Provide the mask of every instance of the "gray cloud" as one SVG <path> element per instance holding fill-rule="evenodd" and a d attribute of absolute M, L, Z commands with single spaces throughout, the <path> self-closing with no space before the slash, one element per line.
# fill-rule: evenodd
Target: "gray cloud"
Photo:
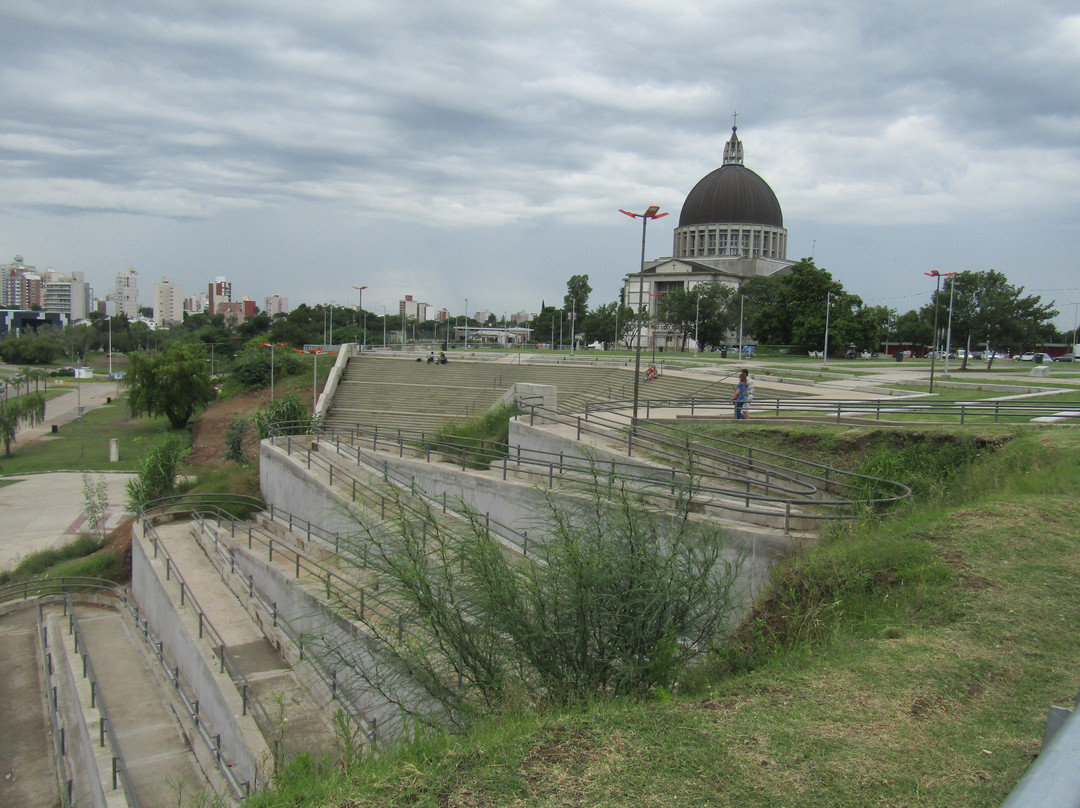
<path fill-rule="evenodd" d="M 148 286 L 164 275 L 194 290 L 219 273 L 256 300 L 277 290 L 296 302 L 346 297 L 357 272 L 371 273 L 370 305 L 392 304 L 405 292 L 455 309 L 466 295 L 481 308 L 518 310 L 560 297 L 568 275 L 589 272 L 601 299 L 613 298 L 619 277 L 636 263 L 635 237 L 614 209 L 658 203 L 675 214 L 692 184 L 717 165 L 736 108 L 749 164 L 773 185 L 784 209 L 794 251 L 812 252 L 850 288 L 869 299 L 891 294 L 877 265 L 996 267 L 1034 290 L 1080 287 L 1070 266 L 1080 246 L 1073 222 L 1080 198 L 1080 17 L 1064 2 L 985 4 L 917 0 L 893 5 L 839 0 L 809 5 L 788 0 L 654 3 L 589 0 L 571 7 L 541 0 L 489 6 L 460 2 L 242 2 L 47 2 L 0 4 L 0 255 L 19 252 L 35 264 L 88 272 L 101 292 L 129 262 L 141 270 Z M 670 226 L 650 234 L 649 254 L 670 253 Z M 1080 299 L 1080 290 L 1046 296 Z"/>

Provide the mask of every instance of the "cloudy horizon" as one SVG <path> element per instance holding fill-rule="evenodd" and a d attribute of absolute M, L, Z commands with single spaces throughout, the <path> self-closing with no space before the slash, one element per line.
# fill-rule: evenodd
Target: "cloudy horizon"
<path fill-rule="evenodd" d="M 719 165 L 735 109 L 748 165 L 773 187 L 783 210 L 791 260 L 812 256 L 864 302 L 904 311 L 925 304 L 934 284 L 922 272 L 995 269 L 1059 309 L 1058 327 L 1073 329 L 1080 305 L 1080 88 L 1080 15 L 1065 2 L 868 4 L 847 0 L 809 6 L 789 0 L 648 3 L 587 0 L 572 6 L 542 0 L 491 7 L 454 1 L 392 4 L 323 0 L 307 4 L 243 0 L 183 4 L 106 0 L 93 4 L 0 2 L 0 38 L 7 58 L 0 72 L 0 263 L 18 254 L 39 268 L 84 272 L 100 297 L 129 265 L 139 272 L 141 302 L 164 276 L 194 295 L 216 276 L 227 276 L 238 298 L 283 294 L 290 302 L 356 304 L 354 286 L 366 285 L 365 309 L 394 311 L 405 293 L 451 311 L 511 313 L 562 300 L 570 275 L 589 274 L 594 305 L 615 299 L 622 280 L 640 261 L 640 227 L 617 212 L 657 204 L 673 215 L 649 226 L 648 257 L 669 256 L 682 200 L 698 180 Z"/>

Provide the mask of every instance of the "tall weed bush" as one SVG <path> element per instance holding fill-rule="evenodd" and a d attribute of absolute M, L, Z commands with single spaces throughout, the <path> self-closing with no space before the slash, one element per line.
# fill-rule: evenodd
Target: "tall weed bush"
<path fill-rule="evenodd" d="M 182 460 L 189 450 L 189 441 L 186 433 L 172 433 L 161 436 L 149 450 L 141 463 L 136 477 L 128 481 L 127 489 L 130 507 L 135 511 L 154 500 L 175 492 L 177 471 Z"/>

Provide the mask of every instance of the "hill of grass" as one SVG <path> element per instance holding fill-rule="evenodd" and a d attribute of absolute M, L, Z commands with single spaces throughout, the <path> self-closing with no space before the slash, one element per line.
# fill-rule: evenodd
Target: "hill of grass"
<path fill-rule="evenodd" d="M 300 758 L 280 777 L 275 790 L 252 797 L 250 806 L 544 806 L 584 805 L 715 806 L 998 806 L 1037 755 L 1048 706 L 1075 699 L 1078 664 L 1072 627 L 1080 620 L 1080 540 L 1074 527 L 1080 517 L 1080 436 L 1073 430 L 1029 430 L 1004 437 L 956 465 L 947 490 L 930 489 L 902 513 L 885 520 L 869 517 L 839 529 L 777 569 L 773 583 L 729 644 L 713 653 L 675 693 L 663 691 L 646 700 L 602 699 L 567 710 L 521 700 L 459 737 L 429 736 L 368 761 L 333 767 Z"/>

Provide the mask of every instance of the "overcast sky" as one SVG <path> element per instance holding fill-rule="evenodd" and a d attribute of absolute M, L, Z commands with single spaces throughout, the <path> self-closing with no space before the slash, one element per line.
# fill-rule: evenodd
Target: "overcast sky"
<path fill-rule="evenodd" d="M 366 285 L 364 308 L 394 311 L 404 293 L 452 311 L 530 312 L 562 299 L 570 275 L 589 274 L 593 305 L 615 300 L 623 275 L 640 264 L 640 225 L 617 212 L 657 204 L 673 215 L 650 226 L 647 257 L 668 256 L 683 199 L 698 180 L 719 165 L 736 109 L 746 164 L 769 182 L 781 202 L 792 260 L 811 255 L 863 301 L 906 311 L 925 303 L 934 285 L 922 272 L 996 269 L 1060 309 L 1059 326 L 1073 328 L 1080 299 L 1080 18 L 1074 0 L 974 1 L 750 0 L 519 2 L 286 0 L 0 0 L 0 264 L 18 254 L 40 269 L 83 271 L 100 297 L 128 265 L 139 270 L 141 302 L 150 304 L 152 285 L 167 277 L 193 295 L 219 274 L 232 281 L 234 297 L 288 296 L 290 303 L 358 302 L 353 286 Z"/>

